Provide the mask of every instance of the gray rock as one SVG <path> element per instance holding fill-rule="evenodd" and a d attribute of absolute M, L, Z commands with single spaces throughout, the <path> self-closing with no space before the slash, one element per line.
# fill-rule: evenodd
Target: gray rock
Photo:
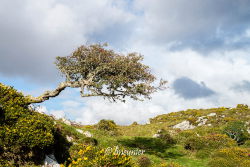
<path fill-rule="evenodd" d="M 67 135 L 66 138 L 68 142 L 72 142 L 73 141 L 73 137 Z"/>
<path fill-rule="evenodd" d="M 160 138 L 161 136 L 162 135 L 157 133 L 153 135 L 153 138 Z"/>
<path fill-rule="evenodd" d="M 85 131 L 83 134 L 87 137 L 93 137 L 93 136 L 89 131 Z"/>
<path fill-rule="evenodd" d="M 62 122 L 68 125 L 71 125 L 71 122 L 65 118 L 62 118 Z"/>
<path fill-rule="evenodd" d="M 82 134 L 83 134 L 83 130 L 79 129 L 76 129 L 76 131 Z"/>
<path fill-rule="evenodd" d="M 45 156 L 44 165 L 41 167 L 60 167 L 60 165 L 56 160 L 54 154 L 49 154 L 51 155 L 47 155 Z"/>
<path fill-rule="evenodd" d="M 210 117 L 218 115 L 215 113 L 209 113 L 211 114 L 206 115 Z"/>
<path fill-rule="evenodd" d="M 179 129 L 182 130 L 194 129 L 196 126 L 192 125 L 189 121 L 186 120 L 182 122 L 173 126 L 173 128 Z"/>
<path fill-rule="evenodd" d="M 208 120 L 209 119 L 205 119 L 205 116 L 201 116 L 203 117 L 198 117 L 198 120 L 195 122 L 199 124 L 196 126 L 200 126 L 205 125 Z"/>

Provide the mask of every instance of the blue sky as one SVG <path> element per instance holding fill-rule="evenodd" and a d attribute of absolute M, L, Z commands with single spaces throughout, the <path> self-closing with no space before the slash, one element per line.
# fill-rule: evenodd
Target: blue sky
<path fill-rule="evenodd" d="M 49 114 L 53 114 L 58 117 L 64 117 L 86 124 L 92 124 L 97 122 L 101 119 L 112 119 L 121 124 L 129 124 L 135 121 L 146 123 L 148 119 L 160 114 L 191 108 L 203 108 L 224 106 L 233 107 L 239 103 L 250 104 L 250 51 L 250 0 L 244 0 L 174 0 L 70 0 L 39 0 L 35 1 L 29 0 L 0 0 L 0 82 L 12 86 L 26 94 L 37 96 L 47 90 L 53 89 L 65 78 L 61 77 L 54 64 L 55 56 L 67 56 L 75 49 L 82 44 L 101 43 L 107 42 L 111 48 L 120 53 L 138 52 L 144 55 L 144 63 L 150 66 L 155 76 L 168 80 L 168 89 L 153 95 L 153 99 L 142 102 L 129 101 L 125 103 L 110 103 L 100 98 L 80 98 L 78 89 L 67 89 L 59 96 L 44 103 L 40 104 L 40 110 Z"/>

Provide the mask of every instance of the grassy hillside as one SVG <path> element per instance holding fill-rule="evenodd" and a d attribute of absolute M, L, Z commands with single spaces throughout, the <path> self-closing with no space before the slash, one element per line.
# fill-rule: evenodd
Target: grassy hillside
<path fill-rule="evenodd" d="M 30 107 L 27 102 L 27 98 L 12 88 L 4 85 L 0 83 L 0 167 L 17 167 L 15 166 L 27 167 L 42 166 L 45 158 L 55 159 L 61 166 L 74 167 L 127 167 L 131 166 L 144 167 L 152 166 L 155 167 L 219 167 L 250 167 L 250 110 L 247 105 L 239 105 L 235 108 L 230 108 L 196 109 L 183 111 L 161 115 L 151 119 L 149 124 L 143 125 L 137 124 L 136 122 L 129 126 L 117 126 L 113 120 L 102 120 L 97 124 L 84 126 L 76 124 L 64 119 L 57 120 L 50 116 L 36 112 L 35 108 Z"/>
<path fill-rule="evenodd" d="M 73 129 L 75 128 L 80 129 L 83 131 L 89 131 L 98 142 L 98 147 L 103 149 L 116 146 L 127 150 L 140 149 L 145 150 L 144 157 L 140 156 L 132 156 L 133 166 L 138 166 L 139 158 L 143 161 L 148 158 L 151 163 L 151 166 L 171 166 L 169 163 L 172 163 L 172 166 L 196 167 L 216 166 L 212 161 L 225 162 L 230 160 L 231 166 L 235 166 L 240 161 L 244 161 L 245 165 L 250 165 L 249 137 L 247 132 L 245 131 L 241 142 L 238 142 L 230 138 L 225 131 L 226 127 L 232 125 L 237 131 L 237 123 L 244 123 L 240 128 L 249 129 L 250 111 L 246 105 L 239 105 L 235 108 L 220 108 L 193 110 L 189 110 L 166 114 L 150 119 L 150 124 L 140 125 L 135 123 L 129 126 L 118 126 L 113 130 L 102 130 L 98 129 L 98 125 L 90 126 L 73 127 L 65 124 L 60 121 L 56 123 L 61 125 L 65 134 L 74 138 L 74 142 L 79 142 L 84 136 Z M 185 130 L 181 130 L 173 126 L 186 120 L 188 121 L 196 128 Z M 237 160 L 237 155 L 232 155 L 237 151 L 244 154 L 245 158 Z M 207 120 L 204 125 L 198 126 L 200 117 Z M 153 138 L 153 135 L 157 133 L 160 129 L 163 137 Z M 222 151 L 227 151 L 230 155 L 220 155 Z M 234 163 L 232 157 L 236 159 Z"/>

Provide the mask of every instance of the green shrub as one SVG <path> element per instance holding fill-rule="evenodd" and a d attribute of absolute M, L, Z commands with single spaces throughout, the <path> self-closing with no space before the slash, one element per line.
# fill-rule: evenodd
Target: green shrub
<path fill-rule="evenodd" d="M 244 147 L 250 148 L 250 139 L 248 140 L 246 140 L 243 146 Z"/>
<path fill-rule="evenodd" d="M 180 131 L 176 137 L 177 143 L 182 144 L 183 144 L 183 141 L 184 143 L 187 139 L 188 138 L 194 137 L 195 139 L 197 137 L 197 133 L 193 130 L 186 130 L 184 131 Z"/>
<path fill-rule="evenodd" d="M 199 137 L 197 136 L 192 136 L 188 138 L 187 139 L 184 144 L 185 149 L 195 150 L 208 149 L 216 149 L 220 148 L 236 146 L 236 142 L 227 136 L 226 135 L 218 134 L 212 134 L 208 135 Z"/>
<path fill-rule="evenodd" d="M 116 131 L 117 130 L 117 126 L 115 122 L 112 120 L 105 120 L 103 119 L 102 121 L 101 119 L 97 125 L 97 129 L 107 131 Z"/>
<path fill-rule="evenodd" d="M 117 154 L 114 149 L 113 149 L 107 153 L 104 149 L 100 149 L 100 148 L 89 145 L 80 144 L 76 144 L 70 148 L 70 154 L 71 158 L 70 159 L 71 163 L 68 165 L 71 167 L 110 167 L 114 166 L 121 167 L 131 167 L 132 165 L 131 161 L 131 157 L 127 155 Z"/>
<path fill-rule="evenodd" d="M 243 144 L 248 138 L 249 135 L 248 134 L 247 129 L 244 123 L 240 121 L 236 121 L 228 123 L 226 127 L 223 130 L 224 133 L 234 140 L 239 144 Z"/>
<path fill-rule="evenodd" d="M 243 110 L 248 110 L 248 105 L 244 104 L 238 104 L 236 107 L 236 109 Z"/>
<path fill-rule="evenodd" d="M 162 140 L 166 143 L 171 145 L 172 144 L 176 144 L 176 141 L 166 130 L 162 129 L 157 133 L 161 136 L 157 137 Z"/>
<path fill-rule="evenodd" d="M 249 167 L 250 165 L 250 149 L 248 148 L 232 147 L 234 148 L 226 148 L 219 150 L 213 154 L 213 156 L 208 165 L 211 167 Z"/>
<path fill-rule="evenodd" d="M 141 167 L 147 167 L 151 166 L 151 162 L 149 158 L 146 156 L 140 156 L 139 158 L 138 156 L 137 162 L 138 166 Z"/>
<path fill-rule="evenodd" d="M 167 163 L 163 163 L 159 166 L 162 167 L 183 167 L 181 165 L 175 162 L 169 162 Z"/>
<path fill-rule="evenodd" d="M 139 125 L 135 120 L 131 125 L 134 126 Z"/>
<path fill-rule="evenodd" d="M 5 159 L 9 161 L 9 166 L 14 165 L 20 165 L 29 162 L 34 162 L 38 163 L 43 160 L 45 151 L 54 144 L 54 134 L 53 121 L 47 116 L 34 111 L 30 109 L 27 103 L 27 99 L 20 93 L 11 87 L 6 86 L 0 83 L 0 119 L 1 123 L 0 130 L 0 151 L 0 158 L 3 163 Z"/>

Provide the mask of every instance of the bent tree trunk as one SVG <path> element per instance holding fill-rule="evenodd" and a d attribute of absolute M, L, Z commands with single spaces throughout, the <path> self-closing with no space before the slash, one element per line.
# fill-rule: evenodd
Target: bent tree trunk
<path fill-rule="evenodd" d="M 31 95 L 27 96 L 28 102 L 28 104 L 37 103 L 41 103 L 49 99 L 50 98 L 58 96 L 65 88 L 70 87 L 75 88 L 80 87 L 80 83 L 78 82 L 64 82 L 60 83 L 56 89 L 51 91 L 46 91 L 41 95 L 37 97 L 29 96 Z"/>

